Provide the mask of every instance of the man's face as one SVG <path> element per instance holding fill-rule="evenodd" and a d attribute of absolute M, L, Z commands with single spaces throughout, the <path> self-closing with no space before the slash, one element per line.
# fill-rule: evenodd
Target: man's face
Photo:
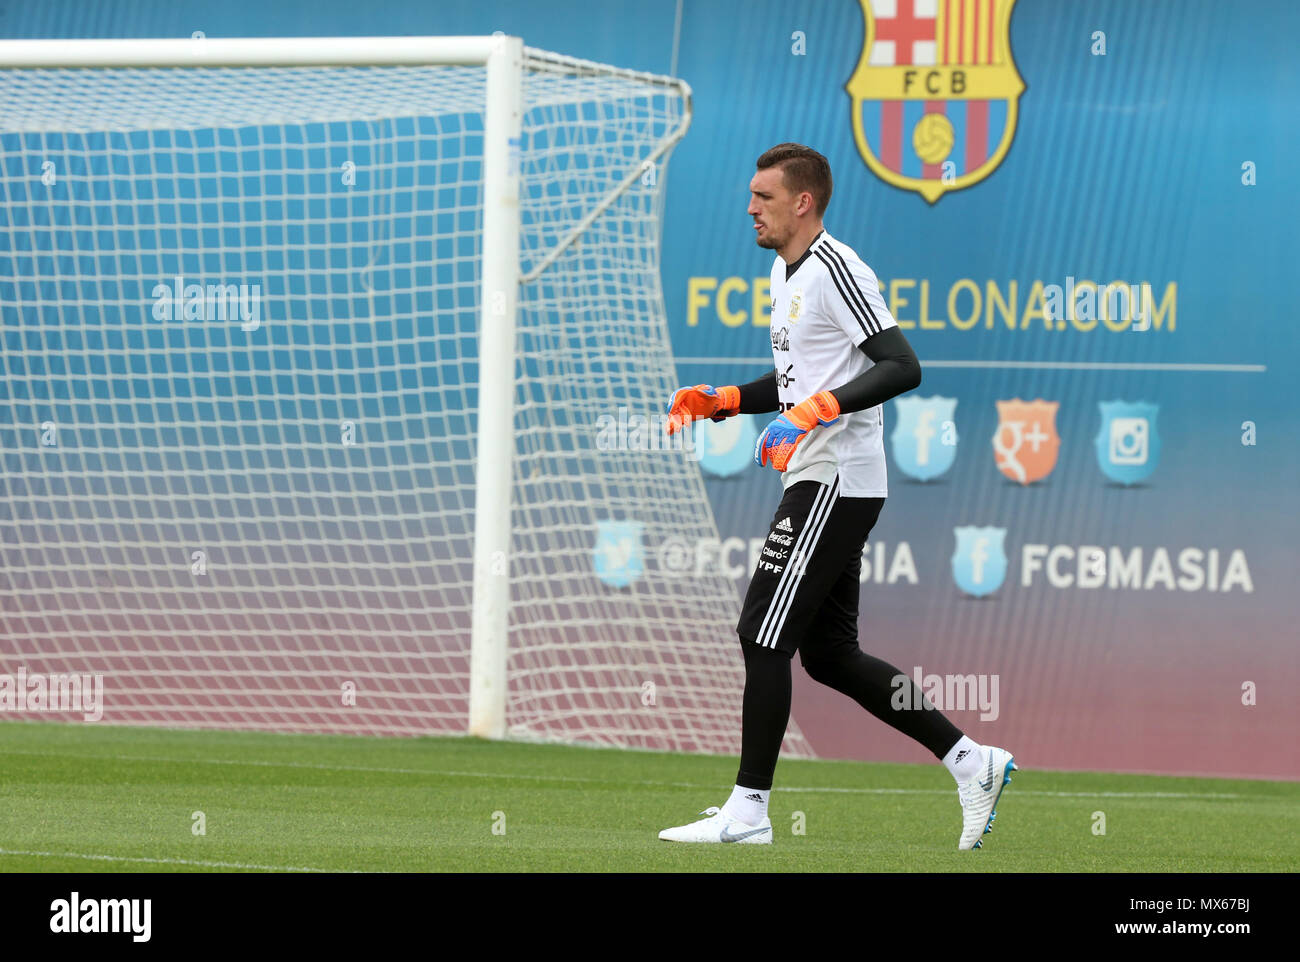
<path fill-rule="evenodd" d="M 747 212 L 754 220 L 757 245 L 762 248 L 780 250 L 794 237 L 797 227 L 798 206 L 801 195 L 792 192 L 786 188 L 782 171 L 778 166 L 757 171 L 750 183 L 751 200 Z"/>

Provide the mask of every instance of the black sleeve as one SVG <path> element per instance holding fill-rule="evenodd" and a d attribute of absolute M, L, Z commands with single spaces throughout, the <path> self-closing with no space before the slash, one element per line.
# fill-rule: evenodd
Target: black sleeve
<path fill-rule="evenodd" d="M 868 409 L 915 388 L 921 383 L 921 368 L 913 350 L 898 326 L 891 326 L 869 337 L 858 346 L 875 363 L 871 368 L 852 381 L 832 391 L 840 405 L 841 412 L 848 413 Z"/>
<path fill-rule="evenodd" d="M 746 414 L 759 414 L 777 411 L 780 405 L 775 368 L 757 379 L 744 385 L 739 385 L 740 397 L 739 412 Z"/>

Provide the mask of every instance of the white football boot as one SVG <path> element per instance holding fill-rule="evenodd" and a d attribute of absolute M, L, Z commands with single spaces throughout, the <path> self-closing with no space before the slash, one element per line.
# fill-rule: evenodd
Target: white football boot
<path fill-rule="evenodd" d="M 659 840 L 678 842 L 715 843 L 768 844 L 773 842 L 770 819 L 765 817 L 759 825 L 748 825 L 735 819 L 717 807 L 711 807 L 700 813 L 708 817 L 689 824 L 660 831 Z"/>
<path fill-rule="evenodd" d="M 996 807 L 1004 786 L 1011 783 L 1010 773 L 1019 769 L 1012 755 L 1003 749 L 991 746 L 982 746 L 985 756 L 985 764 L 980 774 L 968 781 L 959 784 L 958 793 L 963 812 L 963 827 L 958 846 L 958 850 L 969 850 L 982 847 L 982 836 L 992 831 L 992 824 L 996 814 Z"/>

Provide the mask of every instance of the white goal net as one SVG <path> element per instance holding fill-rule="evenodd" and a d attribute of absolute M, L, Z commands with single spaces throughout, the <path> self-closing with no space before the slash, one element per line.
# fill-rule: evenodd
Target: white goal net
<path fill-rule="evenodd" d="M 474 582 L 475 482 L 480 384 L 479 343 L 482 303 L 485 70 L 480 66 L 148 66 L 0 70 L 0 676 L 103 675 L 103 722 L 193 727 L 416 735 L 467 731 Z M 510 546 L 494 573 L 509 585 L 505 731 L 513 737 L 722 753 L 738 751 L 743 668 L 735 635 L 737 591 L 721 573 L 664 562 L 677 548 L 718 538 L 697 464 L 682 452 L 597 444 L 600 415 L 659 413 L 675 385 L 658 264 L 666 158 L 690 119 L 684 84 L 525 50 L 521 137 L 509 160 L 520 172 L 520 278 L 515 340 Z M 792 722 L 785 751 L 811 754 Z M 0 707 L 14 717 L 45 717 L 19 701 Z"/>

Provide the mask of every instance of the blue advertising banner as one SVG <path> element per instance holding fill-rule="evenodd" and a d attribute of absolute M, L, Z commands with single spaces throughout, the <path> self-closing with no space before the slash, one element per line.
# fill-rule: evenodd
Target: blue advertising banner
<path fill-rule="evenodd" d="M 1295 587 L 1300 524 L 1300 412 L 1293 391 L 1300 346 L 1290 286 L 1299 252 L 1297 187 L 1300 7 L 1288 0 L 1233 5 L 1211 0 L 809 0 L 746 0 L 436 4 L 399 0 L 373 7 L 327 2 L 205 4 L 151 0 L 118 8 L 52 0 L 3 10 L 3 37 L 80 37 L 485 34 L 500 29 L 556 53 L 682 77 L 693 87 L 694 124 L 668 163 L 661 274 L 679 383 L 742 384 L 771 369 L 769 277 L 773 253 L 757 248 L 746 208 L 755 158 L 777 142 L 803 142 L 828 156 L 835 180 L 825 226 L 876 271 L 884 300 L 922 363 L 921 387 L 883 406 L 890 495 L 863 556 L 859 644 L 908 675 L 992 679 L 998 703 L 940 705 L 977 741 L 1008 746 L 1037 767 L 1299 778 L 1300 605 Z M 749 415 L 700 429 L 696 454 L 719 526 L 718 543 L 686 546 L 697 568 L 725 571 L 743 592 L 782 490 L 779 474 L 752 462 L 753 444 L 768 418 Z M 923 762 L 925 751 L 797 671 L 794 716 L 820 756 Z M 607 586 L 625 585 L 641 571 L 640 533 L 612 523 L 593 536 L 592 566 Z"/>

